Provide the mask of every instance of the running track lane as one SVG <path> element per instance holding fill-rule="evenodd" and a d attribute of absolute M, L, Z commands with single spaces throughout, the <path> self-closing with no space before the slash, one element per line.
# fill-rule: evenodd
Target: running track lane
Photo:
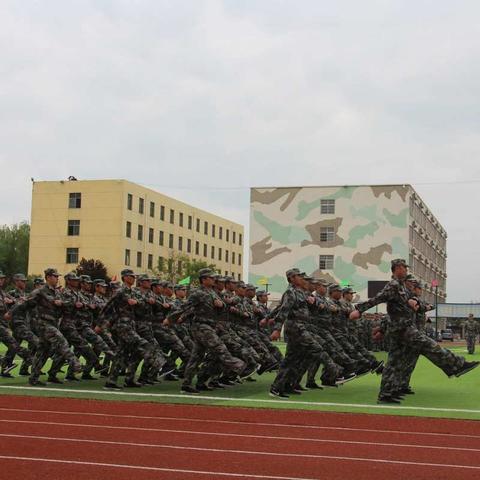
<path fill-rule="evenodd" d="M 168 479 L 240 478 L 365 479 L 378 475 L 388 479 L 417 478 L 446 478 L 453 479 L 480 476 L 480 423 L 466 421 L 292 411 L 281 411 L 210 407 L 201 407 L 62 399 L 0 396 L 0 462 L 3 472 L 14 478 L 58 478 L 63 476 L 78 479 L 97 477 L 119 480 L 134 477 L 141 479 L 157 478 Z M 73 460 L 79 463 L 60 463 Z"/>

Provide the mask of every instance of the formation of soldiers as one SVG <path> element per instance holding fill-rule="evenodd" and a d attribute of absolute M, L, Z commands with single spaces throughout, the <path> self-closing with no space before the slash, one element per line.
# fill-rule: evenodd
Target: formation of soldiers
<path fill-rule="evenodd" d="M 48 359 L 52 361 L 46 375 L 49 383 L 64 383 L 58 376 L 66 364 L 65 380 L 78 381 L 106 377 L 104 389 L 115 390 L 153 385 L 163 380 L 181 381 L 181 392 L 192 394 L 224 388 L 255 380 L 255 376 L 272 371 L 277 372 L 270 390 L 272 396 L 283 398 L 314 389 L 335 388 L 370 372 L 383 375 L 378 402 L 398 404 L 405 395 L 414 394 L 409 382 L 419 356 L 424 355 L 449 376 L 460 376 L 478 366 L 479 362 L 470 362 L 441 347 L 425 333 L 426 312 L 433 307 L 422 300 L 422 285 L 408 274 L 405 260 L 392 260 L 392 281 L 373 299 L 355 305 L 351 302 L 356 292 L 309 276 L 295 268 L 285 272 L 289 285 L 279 304 L 271 311 L 268 306 L 268 293 L 229 277 L 223 277 L 208 268 L 199 272 L 200 286 L 188 292 L 186 287 L 135 273 L 128 268 L 121 272 L 122 282 L 110 284 L 71 272 L 64 276 L 64 286 L 59 286 L 59 273 L 51 267 L 45 271 L 45 279 L 35 279 L 33 292 L 25 293 L 26 278 L 20 274 L 13 276 L 15 288 L 7 294 L 4 290 L 5 276 L 0 273 L 0 341 L 8 347 L 0 363 L 2 377 L 11 377 L 17 354 L 22 360 L 18 374 L 27 376 L 31 386 L 45 385 L 41 378 Z M 373 345 L 388 340 L 389 355 L 386 365 L 371 352 Z M 362 319 L 362 313 L 383 302 L 387 303 L 387 316 Z M 285 358 L 275 344 L 283 331 L 287 345 Z M 123 386 L 119 384 L 120 376 L 124 376 Z"/>

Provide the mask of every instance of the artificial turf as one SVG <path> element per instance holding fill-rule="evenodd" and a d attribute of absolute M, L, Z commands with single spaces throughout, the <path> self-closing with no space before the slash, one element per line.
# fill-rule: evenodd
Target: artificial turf
<path fill-rule="evenodd" d="M 0 378 L 0 394 L 85 398 L 174 403 L 270 408 L 280 408 L 365 413 L 472 419 L 480 419 L 480 368 L 460 378 L 449 379 L 436 367 L 422 356 L 412 378 L 411 385 L 417 394 L 406 397 L 400 406 L 379 406 L 376 402 L 380 380 L 380 376 L 368 374 L 337 389 L 325 389 L 321 391 L 309 391 L 297 396 L 291 396 L 286 400 L 271 398 L 268 393 L 270 385 L 274 377 L 274 372 L 255 377 L 257 381 L 211 392 L 203 392 L 201 396 L 191 396 L 180 393 L 180 382 L 163 382 L 158 385 L 134 389 L 126 389 L 120 394 L 103 391 L 104 379 L 78 382 L 68 382 L 63 385 L 48 385 L 46 390 L 28 386 L 26 377 L 17 376 L 13 379 Z M 468 355 L 464 346 L 454 347 L 456 353 L 467 356 L 469 360 L 480 359 L 480 354 Z M 385 358 L 385 353 L 378 353 L 378 358 Z"/>

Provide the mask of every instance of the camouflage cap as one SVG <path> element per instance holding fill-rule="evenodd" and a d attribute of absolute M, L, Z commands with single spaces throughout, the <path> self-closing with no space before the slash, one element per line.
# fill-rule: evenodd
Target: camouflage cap
<path fill-rule="evenodd" d="M 317 279 L 316 282 L 320 285 L 326 287 L 330 286 L 329 285 L 329 283 L 324 279 Z"/>
<path fill-rule="evenodd" d="M 266 290 L 257 290 L 256 295 L 257 297 L 262 296 L 266 296 L 270 295 L 270 293 L 265 291 Z"/>
<path fill-rule="evenodd" d="M 257 288 L 258 287 L 256 287 L 252 284 L 249 283 L 245 285 L 245 288 L 248 290 L 255 290 L 256 292 Z"/>
<path fill-rule="evenodd" d="M 412 282 L 415 289 L 416 288 L 424 289 L 425 286 L 420 281 L 416 280 Z"/>
<path fill-rule="evenodd" d="M 121 272 L 121 277 L 130 276 L 136 276 L 132 269 L 123 269 Z"/>
<path fill-rule="evenodd" d="M 151 285 L 152 286 L 158 286 L 162 285 L 164 281 L 158 278 L 152 278 Z"/>
<path fill-rule="evenodd" d="M 199 278 L 204 278 L 209 277 L 214 278 L 216 274 L 216 272 L 215 272 L 209 268 L 206 268 L 199 270 Z"/>
<path fill-rule="evenodd" d="M 405 276 L 405 281 L 409 281 L 413 282 L 417 281 L 414 275 L 412 274 L 407 274 L 406 278 Z"/>
<path fill-rule="evenodd" d="M 299 269 L 297 268 L 293 268 L 286 271 L 286 275 L 287 279 L 292 277 L 296 275 L 301 275 L 301 273 Z"/>
<path fill-rule="evenodd" d="M 47 268 L 44 272 L 45 276 L 55 276 L 57 277 L 62 276 L 62 275 L 58 273 L 57 269 L 53 268 Z"/>
<path fill-rule="evenodd" d="M 403 266 L 408 268 L 409 266 L 406 261 L 405 259 L 395 259 L 391 261 L 391 267 L 393 268 L 397 266 Z"/>
<path fill-rule="evenodd" d="M 186 285 L 175 284 L 174 289 L 175 291 L 182 290 L 187 290 L 187 289 Z M 152 284 L 153 286 L 153 283 Z"/>
<path fill-rule="evenodd" d="M 27 281 L 27 277 L 24 274 L 18 273 L 13 276 L 13 281 Z"/>
<path fill-rule="evenodd" d="M 2 272 L 4 271 L 0 271 L 0 278 L 6 278 L 6 275 Z"/>
<path fill-rule="evenodd" d="M 44 284 L 45 282 L 43 278 L 38 277 L 33 279 L 33 284 L 35 285 Z"/>
<path fill-rule="evenodd" d="M 82 283 L 92 283 L 92 280 L 90 276 L 88 275 L 80 275 L 80 277 L 79 277 Z"/>
<path fill-rule="evenodd" d="M 328 288 L 329 293 L 331 293 L 335 291 L 342 291 L 342 288 L 337 284 L 330 284 Z"/>
<path fill-rule="evenodd" d="M 109 283 L 109 287 L 112 288 L 119 288 L 121 286 L 121 282 L 115 281 L 110 281 Z"/>
<path fill-rule="evenodd" d="M 223 283 L 225 283 L 225 278 L 224 276 L 218 275 L 216 278 L 216 282 Z"/>
<path fill-rule="evenodd" d="M 304 279 L 309 282 L 313 282 L 315 279 L 313 277 L 306 275 L 304 275 Z"/>
<path fill-rule="evenodd" d="M 165 281 L 167 282 L 164 282 L 162 286 L 164 287 L 162 288 L 174 289 L 174 284 L 171 282 Z"/>
<path fill-rule="evenodd" d="M 107 287 L 107 283 L 102 279 L 96 279 L 92 281 L 95 287 L 99 286 L 103 287 Z"/>
<path fill-rule="evenodd" d="M 237 282 L 233 277 L 229 276 L 225 276 L 224 279 L 225 283 L 231 282 L 229 283 L 235 283 Z"/>
<path fill-rule="evenodd" d="M 152 279 L 146 274 L 142 274 L 136 277 L 138 282 L 147 281 L 152 281 Z"/>
<path fill-rule="evenodd" d="M 69 272 L 64 276 L 65 280 L 80 280 L 80 276 L 79 278 L 76 272 Z"/>
<path fill-rule="evenodd" d="M 237 288 L 246 288 L 246 284 L 242 281 L 238 281 L 237 284 Z"/>
<path fill-rule="evenodd" d="M 358 293 L 351 287 L 347 287 L 342 290 L 342 294 L 353 294 Z"/>

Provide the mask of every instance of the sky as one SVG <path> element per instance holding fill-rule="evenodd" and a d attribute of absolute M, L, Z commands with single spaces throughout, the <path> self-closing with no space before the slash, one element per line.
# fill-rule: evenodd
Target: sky
<path fill-rule="evenodd" d="M 16 223 L 30 218 L 31 177 L 37 180 L 111 178 L 132 180 L 246 225 L 249 220 L 249 186 L 325 185 L 411 183 L 448 232 L 448 301 L 480 301 L 475 265 L 480 253 L 480 161 L 480 5 L 479 1 L 421 0 L 410 1 L 236 0 L 149 1 L 133 0 L 1 0 L 0 13 L 0 224 Z"/>

